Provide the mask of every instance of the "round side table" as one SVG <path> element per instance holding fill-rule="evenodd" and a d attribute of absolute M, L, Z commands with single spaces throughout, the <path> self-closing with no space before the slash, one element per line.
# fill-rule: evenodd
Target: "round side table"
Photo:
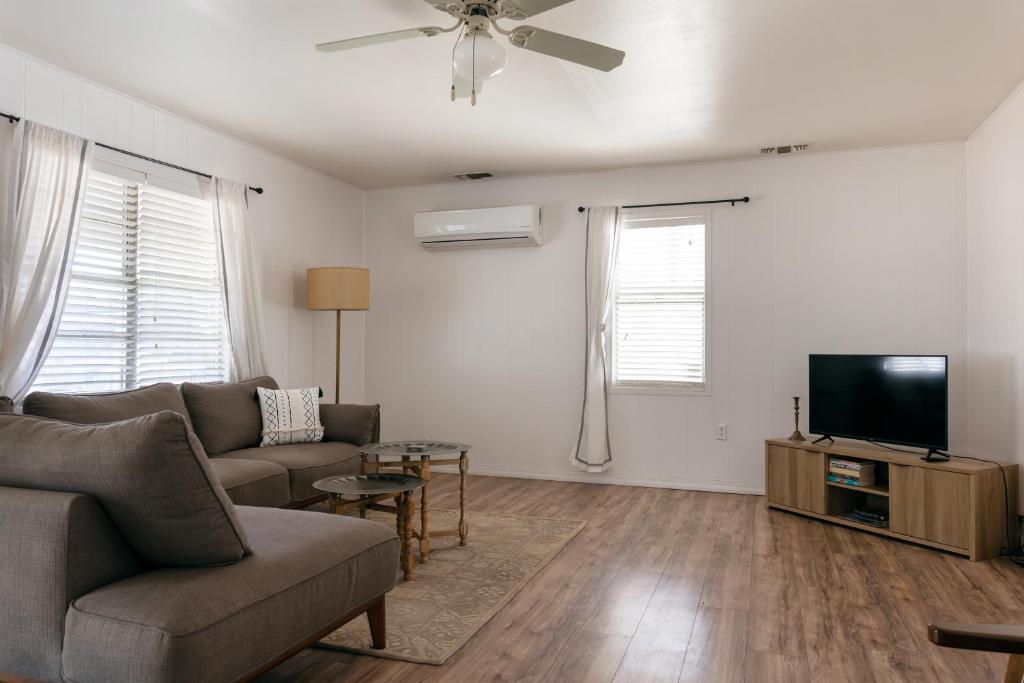
<path fill-rule="evenodd" d="M 468 522 L 466 516 L 466 481 L 469 465 L 468 453 L 472 446 L 463 443 L 421 440 L 417 441 L 403 441 L 369 444 L 360 448 L 362 473 L 400 472 L 417 474 L 423 481 L 421 496 L 421 530 L 417 533 L 414 529 L 413 534 L 419 541 L 420 561 L 424 563 L 429 561 L 431 537 L 458 536 L 460 546 L 466 546 L 468 537 Z M 460 512 L 458 528 L 450 529 L 431 530 L 429 526 L 429 511 L 431 468 L 438 465 L 458 465 L 460 476 Z M 371 456 L 375 457 L 376 461 L 370 461 Z"/>
<path fill-rule="evenodd" d="M 356 476 L 335 476 L 316 481 L 312 487 L 328 494 L 329 510 L 335 514 L 341 514 L 354 509 L 359 511 L 361 516 L 365 517 L 365 510 L 370 509 L 397 514 L 397 532 L 400 540 L 401 554 L 400 564 L 406 581 L 412 580 L 414 559 L 412 549 L 413 532 L 411 523 L 415 506 L 412 493 L 425 485 L 424 479 L 404 474 L 376 473 Z M 379 501 L 394 497 L 395 507 L 380 505 Z M 350 496 L 355 500 L 343 500 Z"/>

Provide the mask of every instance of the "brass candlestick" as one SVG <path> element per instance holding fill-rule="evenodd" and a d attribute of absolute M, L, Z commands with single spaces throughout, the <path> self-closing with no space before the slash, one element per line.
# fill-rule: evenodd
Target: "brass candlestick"
<path fill-rule="evenodd" d="M 806 438 L 802 434 L 799 429 L 800 401 L 800 397 L 798 396 L 793 397 L 794 403 L 794 415 L 795 427 L 794 431 L 790 437 L 790 440 L 800 442 L 806 441 Z"/>

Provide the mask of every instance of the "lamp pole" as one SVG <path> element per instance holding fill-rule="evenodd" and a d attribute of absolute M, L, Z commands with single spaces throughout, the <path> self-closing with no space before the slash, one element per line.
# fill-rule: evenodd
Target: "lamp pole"
<path fill-rule="evenodd" d="M 340 405 L 340 378 L 341 372 L 340 368 L 341 362 L 341 310 L 336 310 L 336 366 L 335 389 L 335 403 Z"/>

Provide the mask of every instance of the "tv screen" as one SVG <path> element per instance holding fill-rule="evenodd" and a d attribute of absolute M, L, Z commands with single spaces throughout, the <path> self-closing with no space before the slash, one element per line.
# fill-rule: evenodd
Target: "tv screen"
<path fill-rule="evenodd" d="M 940 450 L 948 449 L 948 419 L 947 356 L 854 355 L 811 355 L 809 365 L 809 413 L 810 431 L 815 434 L 882 442 L 892 444 Z"/>

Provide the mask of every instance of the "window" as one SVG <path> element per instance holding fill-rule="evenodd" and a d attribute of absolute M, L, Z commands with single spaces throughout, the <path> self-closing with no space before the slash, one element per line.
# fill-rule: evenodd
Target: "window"
<path fill-rule="evenodd" d="M 614 305 L 612 320 L 612 387 L 621 390 L 652 391 L 676 390 L 699 393 L 707 392 L 707 258 L 706 239 L 708 215 L 681 212 L 678 208 L 623 210 L 613 293 Z"/>
<path fill-rule="evenodd" d="M 32 389 L 65 392 L 97 392 L 130 389 L 158 382 L 213 381 L 228 379 L 228 358 L 221 282 L 210 202 L 186 192 L 163 189 L 172 183 L 154 184 L 141 179 L 93 170 L 89 177 L 65 308 L 51 351 Z"/>

